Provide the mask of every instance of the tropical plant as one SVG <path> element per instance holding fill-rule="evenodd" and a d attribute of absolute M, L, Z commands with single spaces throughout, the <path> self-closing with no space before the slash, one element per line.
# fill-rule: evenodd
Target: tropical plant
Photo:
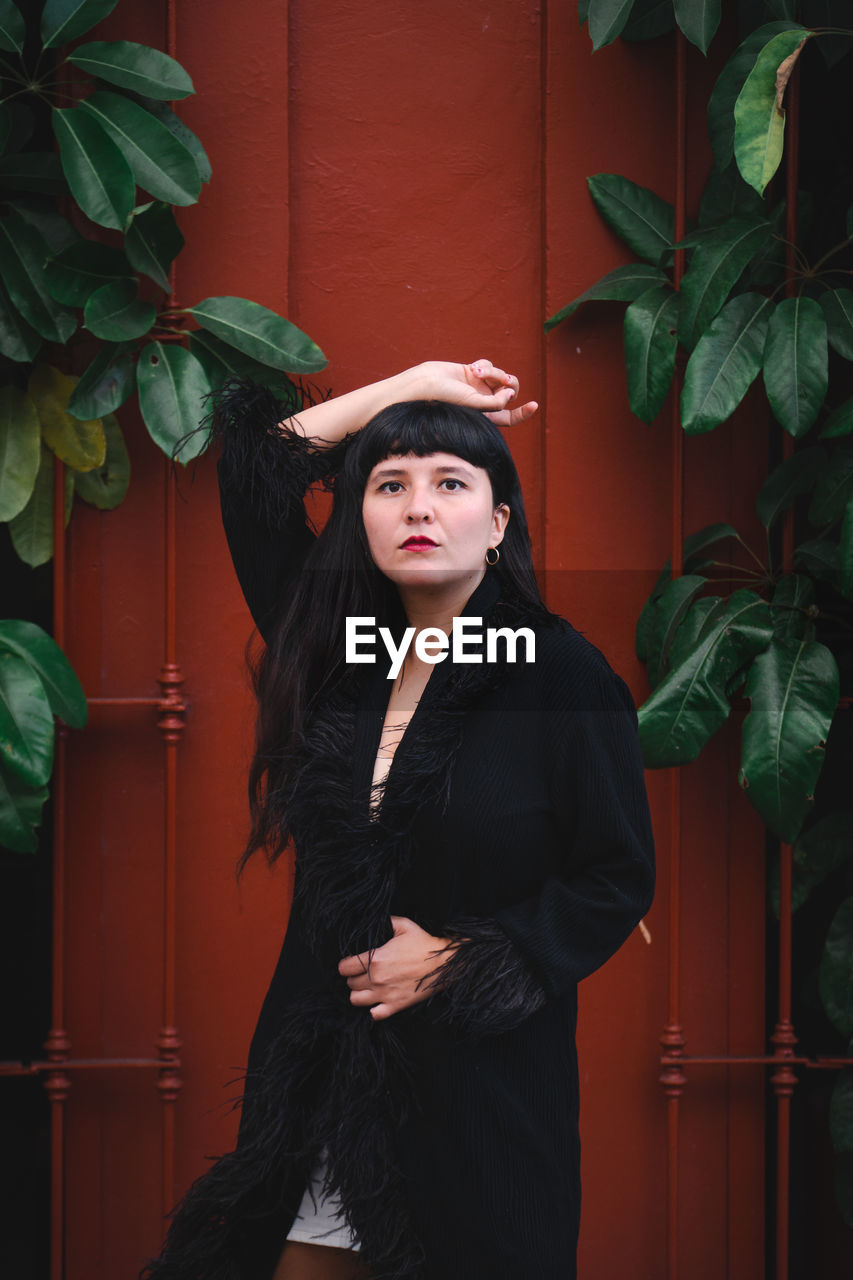
<path fill-rule="evenodd" d="M 741 729 L 740 785 L 771 831 L 793 847 L 795 910 L 830 876 L 846 868 L 846 890 L 828 928 L 819 975 L 823 1009 L 853 1053 L 853 896 L 853 812 L 846 795 L 820 803 L 819 781 L 825 758 L 834 750 L 846 777 L 853 767 L 853 752 L 839 726 L 840 666 L 849 687 L 853 654 L 853 294 L 853 191 L 849 163 L 839 158 L 837 172 L 798 192 L 795 217 L 773 182 L 783 160 L 786 91 L 798 60 L 825 57 L 824 75 L 850 75 L 850 6 L 842 0 L 741 3 L 742 39 L 715 82 L 706 113 L 713 163 L 695 219 L 676 243 L 674 207 L 653 191 L 614 173 L 588 178 L 590 194 L 600 215 L 640 260 L 614 269 L 545 322 L 551 330 L 589 301 L 625 301 L 624 336 L 628 403 L 643 423 L 653 422 L 671 393 L 677 364 L 681 363 L 680 422 L 688 436 L 710 432 L 731 417 L 760 376 L 770 416 L 795 443 L 782 448 L 756 498 L 757 515 L 766 532 L 765 544 L 755 549 L 727 522 L 704 527 L 685 539 L 682 573 L 665 564 L 637 623 L 636 646 L 653 690 L 638 714 L 645 761 L 652 768 L 694 761 L 741 696 L 750 704 Z M 705 54 L 721 20 L 721 0 L 587 0 L 578 6 L 596 49 L 617 38 L 650 39 L 676 26 Z M 853 1227 L 853 1068 L 840 1071 L 830 1110 L 831 1134 L 838 1153 L 836 1191 L 843 1216 Z M 794 537 L 787 545 L 780 534 L 785 522 Z M 769 415 L 751 412 L 763 431 Z"/>
<path fill-rule="evenodd" d="M 0 0 L 0 522 L 7 522 L 15 552 L 30 566 L 44 564 L 53 553 L 53 459 L 65 466 L 66 524 L 76 497 L 106 511 L 121 502 L 129 484 L 129 458 L 115 413 L 135 395 L 148 433 L 164 452 L 185 464 L 207 446 L 204 432 L 196 432 L 206 394 L 231 376 L 246 376 L 289 396 L 299 395 L 287 374 L 317 371 L 327 363 L 317 344 L 287 320 L 250 299 L 214 296 L 182 308 L 173 297 L 171 267 L 185 242 L 174 209 L 195 204 L 212 173 L 203 145 L 168 104 L 194 93 L 192 81 L 181 64 L 157 49 L 125 40 L 75 42 L 115 9 L 118 0 L 47 0 L 41 15 L 24 15 L 11 0 Z M 33 850 L 52 764 L 54 713 L 78 728 L 86 722 L 86 702 L 72 669 L 48 635 L 31 623 L 0 623 L 0 843 L 15 851 Z"/>

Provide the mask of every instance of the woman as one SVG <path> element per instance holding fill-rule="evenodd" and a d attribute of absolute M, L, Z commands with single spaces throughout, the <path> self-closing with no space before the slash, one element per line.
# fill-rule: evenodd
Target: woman
<path fill-rule="evenodd" d="M 464 366 L 434 361 L 295 414 L 251 383 L 226 389 L 215 415 L 223 520 L 238 577 L 266 648 L 257 670 L 258 746 L 249 777 L 253 830 L 241 863 L 261 848 L 275 859 L 292 837 L 296 851 L 295 897 L 283 949 L 252 1040 L 237 1147 L 198 1179 L 176 1211 L 162 1254 L 143 1273 L 154 1280 L 569 1280 L 574 1276 L 580 1201 L 575 986 L 618 948 L 650 906 L 654 881 L 652 840 L 631 696 L 597 649 L 542 604 L 536 585 L 517 474 L 497 425 L 512 425 L 536 412 L 535 402 L 513 409 L 517 380 L 483 360 Z M 319 539 L 307 525 L 301 498 L 318 479 L 334 489 L 333 511 Z M 504 630 L 489 648 L 477 635 Z M 464 647 L 452 647 L 457 627 L 466 631 Z"/>

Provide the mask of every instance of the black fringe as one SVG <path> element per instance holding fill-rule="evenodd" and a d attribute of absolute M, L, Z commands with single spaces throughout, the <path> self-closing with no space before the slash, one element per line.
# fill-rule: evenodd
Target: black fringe
<path fill-rule="evenodd" d="M 198 433 L 205 433 L 205 450 L 219 446 L 221 460 L 231 484 L 245 494 L 269 529 L 280 529 L 295 504 L 301 504 L 309 487 L 317 482 L 332 490 L 334 475 L 339 468 L 351 435 L 333 445 L 315 446 L 297 430 L 282 424 L 305 408 L 328 398 L 328 394 L 303 381 L 294 382 L 281 375 L 288 389 L 286 398 L 278 397 L 270 388 L 246 379 L 232 378 L 206 397 L 211 407 L 199 427 L 178 441 L 173 450 L 173 458 L 177 458 L 188 441 Z"/>
<path fill-rule="evenodd" d="M 407 1117 L 411 1093 L 407 1057 L 392 1027 L 351 1006 L 346 985 L 342 990 L 305 995 L 290 1010 L 258 1069 L 245 1073 L 246 1092 L 238 1145 L 196 1180 L 172 1214 L 172 1221 L 161 1255 L 147 1262 L 139 1280 L 261 1280 L 251 1263 L 270 1218 L 294 1217 L 298 1205 L 285 1203 L 284 1196 L 295 1169 L 302 1173 L 299 1197 L 324 1146 L 329 1154 L 324 1190 L 339 1193 L 346 1222 L 358 1238 L 363 1258 L 380 1261 L 371 1273 L 378 1280 L 422 1275 L 423 1251 L 411 1228 L 403 1178 L 392 1136 Z"/>
<path fill-rule="evenodd" d="M 546 1003 L 546 995 L 516 947 L 496 921 L 491 919 L 472 918 L 459 920 L 442 928 L 442 936 L 452 939 L 449 958 L 422 979 L 435 993 L 430 999 L 433 1020 L 447 1024 L 466 1039 L 474 1040 L 512 1030 Z"/>

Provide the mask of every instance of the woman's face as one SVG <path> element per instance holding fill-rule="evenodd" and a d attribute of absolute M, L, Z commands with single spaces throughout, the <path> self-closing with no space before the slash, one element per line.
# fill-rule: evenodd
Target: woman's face
<path fill-rule="evenodd" d="M 434 587 L 468 579 L 484 570 L 486 549 L 499 546 L 509 517 L 509 508 L 504 504 L 495 507 L 488 472 L 448 452 L 423 456 L 391 456 L 376 464 L 369 476 L 364 490 L 362 514 L 370 551 L 376 566 L 399 586 L 411 587 L 422 584 Z"/>

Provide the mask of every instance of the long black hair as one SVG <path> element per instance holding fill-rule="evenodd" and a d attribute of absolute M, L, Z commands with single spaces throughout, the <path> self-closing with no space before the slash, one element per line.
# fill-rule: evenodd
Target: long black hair
<path fill-rule="evenodd" d="M 437 401 L 413 401 L 390 405 L 346 441 L 333 485 L 334 500 L 330 517 L 310 550 L 288 604 L 264 651 L 251 664 L 253 685 L 258 701 L 255 753 L 249 772 L 251 835 L 238 864 L 241 872 L 252 853 L 264 848 L 270 863 L 284 851 L 289 837 L 286 808 L 281 797 L 286 794 L 288 778 L 299 766 L 304 730 L 318 701 L 352 675 L 345 662 L 345 624 L 347 616 L 373 617 L 397 636 L 406 622 L 397 588 L 372 561 L 362 516 L 362 504 L 366 482 L 374 466 L 389 457 L 450 453 L 488 472 L 495 507 L 504 502 L 510 510 L 497 565 L 486 570 L 500 579 L 502 599 L 515 604 L 530 619 L 551 617 L 540 596 L 533 567 L 530 541 L 518 474 L 509 449 L 498 428 L 480 411 Z"/>

